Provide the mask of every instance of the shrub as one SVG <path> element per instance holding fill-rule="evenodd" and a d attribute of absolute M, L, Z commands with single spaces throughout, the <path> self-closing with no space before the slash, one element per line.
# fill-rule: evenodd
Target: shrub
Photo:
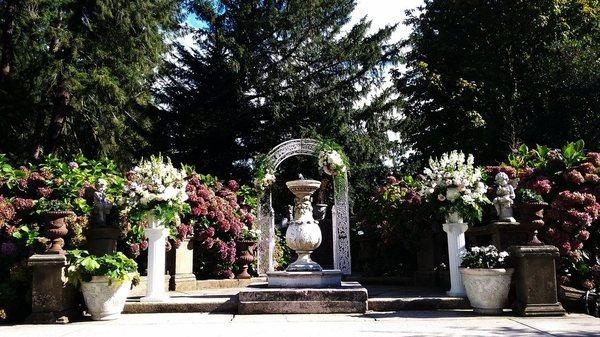
<path fill-rule="evenodd" d="M 256 219 L 251 205 L 256 202 L 249 193 L 247 188 L 241 188 L 234 180 L 224 183 L 209 175 L 192 174 L 188 180 L 187 190 L 189 197 L 188 202 L 191 208 L 191 212 L 187 220 L 193 227 L 197 241 L 195 253 L 195 268 L 198 276 L 205 278 L 213 277 L 224 278 L 233 278 L 233 269 L 236 258 L 236 242 L 240 237 L 244 227 L 252 229 Z"/>
<path fill-rule="evenodd" d="M 600 154 L 585 151 L 583 142 L 578 141 L 567 144 L 560 149 L 552 149 L 542 146 L 531 149 L 525 146 L 519 147 L 509 158 L 509 162 L 517 171 L 520 178 L 518 196 L 532 195 L 530 191 L 542 197 L 545 202 L 550 204 L 544 215 L 545 226 L 540 231 L 540 239 L 559 248 L 561 258 L 557 271 L 561 284 L 587 289 L 596 288 L 600 283 L 600 274 L 594 271 L 600 271 L 600 206 L 598 202 L 600 198 Z"/>
<path fill-rule="evenodd" d="M 23 319 L 28 313 L 31 306 L 28 294 L 31 286 L 31 278 L 25 260 L 33 254 L 43 252 L 46 247 L 47 239 L 40 235 L 40 213 L 52 210 L 72 210 L 76 216 L 67 219 L 68 235 L 65 239 L 65 248 L 70 249 L 82 246 L 86 242 L 85 237 L 88 221 L 88 217 L 91 207 L 86 200 L 87 195 L 93 190 L 93 186 L 98 179 L 103 178 L 108 182 L 107 190 L 108 198 L 114 200 L 121 194 L 123 178 L 118 172 L 115 164 L 109 160 L 89 160 L 81 155 L 77 156 L 70 162 L 64 162 L 53 156 L 46 157 L 38 164 L 28 164 L 17 167 L 13 166 L 4 155 L 0 154 L 0 312 L 0 320 L 5 319 L 11 321 Z"/>
<path fill-rule="evenodd" d="M 81 250 L 72 250 L 67 252 L 67 261 L 68 265 L 67 272 L 67 276 L 70 283 L 76 286 L 81 282 L 87 282 L 91 281 L 93 276 L 107 276 L 109 280 L 109 284 L 114 283 L 119 284 L 125 281 L 131 280 L 135 286 L 139 281 L 139 274 L 137 271 L 137 264 L 134 260 L 127 257 L 121 252 L 117 252 L 113 254 L 106 254 L 102 256 L 98 256 L 90 255 L 87 251 Z"/>

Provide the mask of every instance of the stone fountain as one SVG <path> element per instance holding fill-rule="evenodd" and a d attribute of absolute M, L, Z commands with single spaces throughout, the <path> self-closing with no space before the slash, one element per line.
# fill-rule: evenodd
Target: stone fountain
<path fill-rule="evenodd" d="M 367 309 L 368 294 L 366 289 L 356 282 L 342 282 L 342 272 L 338 270 L 323 270 L 321 266 L 310 258 L 311 253 L 321 245 L 322 238 L 319 220 L 323 220 L 325 214 L 324 205 L 317 205 L 317 220 L 313 217 L 312 194 L 320 187 L 321 182 L 314 180 L 307 180 L 301 179 L 287 182 L 286 186 L 295 195 L 293 218 L 289 223 L 286 233 L 286 244 L 296 252 L 299 257 L 284 271 L 267 272 L 267 283 L 254 283 L 239 292 L 238 314 L 295 313 L 364 313 Z"/>
<path fill-rule="evenodd" d="M 298 256 L 297 260 L 288 266 L 287 271 L 273 272 L 267 273 L 269 287 L 330 287 L 341 286 L 341 278 L 342 274 L 340 270 L 323 270 L 319 264 L 311 260 L 310 254 L 321 245 L 322 237 L 319 222 L 313 218 L 312 195 L 321 185 L 321 181 L 300 179 L 298 180 L 289 181 L 285 184 L 295 197 L 295 201 L 293 218 L 288 227 L 286 233 L 286 244 L 296 252 Z"/>

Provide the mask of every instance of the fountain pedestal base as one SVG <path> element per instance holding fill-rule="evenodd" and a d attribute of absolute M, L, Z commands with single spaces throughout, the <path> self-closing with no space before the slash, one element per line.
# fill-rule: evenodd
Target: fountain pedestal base
<path fill-rule="evenodd" d="M 269 272 L 267 273 L 268 285 L 269 288 L 330 288 L 341 287 L 342 281 L 341 283 L 342 274 L 340 270 L 324 270 L 322 271 L 298 272 L 283 271 Z"/>
<path fill-rule="evenodd" d="M 258 283 L 252 284 L 240 291 L 239 295 L 238 314 L 297 314 L 352 313 L 364 313 L 367 309 L 368 294 L 366 289 L 356 282 L 342 282 L 341 286 L 332 288 L 274 288 L 264 283 Z"/>

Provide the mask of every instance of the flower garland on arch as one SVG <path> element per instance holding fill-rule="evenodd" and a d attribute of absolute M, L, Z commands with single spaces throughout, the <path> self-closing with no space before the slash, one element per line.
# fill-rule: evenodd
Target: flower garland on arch
<path fill-rule="evenodd" d="M 343 193 L 345 181 L 345 176 L 348 171 L 349 161 L 341 146 L 330 140 L 318 139 L 319 143 L 315 151 L 315 155 L 317 156 L 319 168 L 325 173 L 329 175 L 334 179 L 335 183 L 336 194 L 340 195 Z"/>
<path fill-rule="evenodd" d="M 318 158 L 319 169 L 328 175 L 332 176 L 335 181 L 336 190 L 337 189 L 344 189 L 344 185 L 345 175 L 348 171 L 349 161 L 341 146 L 330 140 L 317 139 L 318 143 L 313 154 Z M 263 154 L 255 158 L 256 167 L 253 182 L 256 191 L 261 195 L 276 181 L 274 164 L 271 158 Z M 341 192 L 340 190 L 336 192 Z"/>
<path fill-rule="evenodd" d="M 253 180 L 253 184 L 260 197 L 276 180 L 275 173 L 275 168 L 271 158 L 266 155 L 262 154 L 255 158 L 256 166 L 255 172 Z"/>

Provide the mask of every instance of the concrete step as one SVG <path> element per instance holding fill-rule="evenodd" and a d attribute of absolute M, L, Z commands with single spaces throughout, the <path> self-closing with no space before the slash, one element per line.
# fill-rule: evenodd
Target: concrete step
<path fill-rule="evenodd" d="M 366 312 L 368 295 L 366 289 L 356 282 L 343 282 L 340 288 L 278 288 L 268 287 L 266 283 L 254 284 L 241 290 L 239 296 L 238 314 L 312 314 L 335 313 L 362 313 Z"/>
<path fill-rule="evenodd" d="M 422 310 L 438 310 L 461 309 L 467 309 L 471 307 L 467 298 L 449 296 L 442 290 L 434 288 L 400 287 L 395 287 L 379 285 L 366 286 L 369 292 L 369 298 L 368 302 L 369 310 L 376 311 Z"/>
<path fill-rule="evenodd" d="M 238 307 L 238 298 L 239 288 L 226 288 L 222 289 L 210 289 L 201 291 L 179 292 L 169 292 L 170 297 L 167 301 L 158 303 L 157 302 L 149 303 L 140 301 L 141 296 L 132 296 L 128 298 L 124 309 L 124 313 L 165 313 L 188 312 L 208 312 L 231 313 L 237 313 Z"/>
<path fill-rule="evenodd" d="M 470 306 L 467 298 L 447 296 L 443 290 L 432 288 L 403 287 L 384 285 L 369 285 L 365 287 L 368 292 L 367 310 L 372 311 L 430 310 L 468 309 Z M 164 303 L 139 303 L 140 296 L 131 296 L 126 303 L 124 313 L 153 313 L 176 312 L 213 312 L 238 313 L 239 292 L 245 288 L 207 288 L 202 290 L 186 292 L 170 292 L 171 299 Z M 296 293 L 281 293 L 282 298 L 297 302 L 295 305 L 299 311 L 303 307 L 311 304 L 304 295 Z M 261 294 L 253 294 L 258 297 L 245 299 L 248 307 L 254 302 L 266 301 Z M 340 309 L 344 307 L 344 298 L 338 296 L 332 300 Z"/>

